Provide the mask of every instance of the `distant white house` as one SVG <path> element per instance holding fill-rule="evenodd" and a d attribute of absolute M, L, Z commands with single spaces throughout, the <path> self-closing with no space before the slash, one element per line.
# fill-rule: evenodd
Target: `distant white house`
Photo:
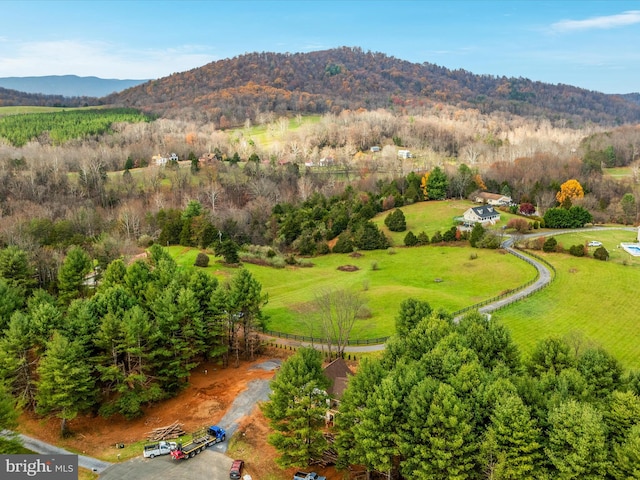
<path fill-rule="evenodd" d="M 398 157 L 405 159 L 412 158 L 412 155 L 410 151 L 408 150 L 399 150 L 398 153 Z"/>
<path fill-rule="evenodd" d="M 492 206 L 484 205 L 486 206 L 481 206 L 469 208 L 464 214 L 463 217 L 465 222 L 468 223 L 494 224 L 500 221 L 500 213 L 495 210 Z"/>
<path fill-rule="evenodd" d="M 152 163 L 157 166 L 166 166 L 166 165 L 169 161 L 174 162 L 178 162 L 179 159 L 177 154 L 175 153 L 171 153 L 169 157 L 168 157 L 161 155 L 154 155 L 152 158 Z"/>
<path fill-rule="evenodd" d="M 152 158 L 152 163 L 157 166 L 166 166 L 168 159 L 167 157 L 160 155 L 154 155 Z"/>
<path fill-rule="evenodd" d="M 498 194 L 486 192 L 478 192 L 474 197 L 474 202 L 486 204 L 496 206 L 509 206 L 512 202 L 512 198 L 509 196 Z"/>

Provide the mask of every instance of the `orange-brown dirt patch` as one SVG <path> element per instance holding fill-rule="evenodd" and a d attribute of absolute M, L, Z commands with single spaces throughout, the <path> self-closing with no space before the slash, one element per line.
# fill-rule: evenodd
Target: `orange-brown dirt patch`
<path fill-rule="evenodd" d="M 230 367 L 222 368 L 215 364 L 203 364 L 193 371 L 188 386 L 178 397 L 161 402 L 146 408 L 144 416 L 133 420 L 127 420 L 119 415 L 107 418 L 95 415 L 82 415 L 68 423 L 72 434 L 69 438 L 59 439 L 60 422 L 59 418 L 41 418 L 32 413 L 23 413 L 20 418 L 19 432 L 58 446 L 90 456 L 114 461 L 117 451 L 114 445 L 122 443 L 126 445 L 145 440 L 148 432 L 155 428 L 169 425 L 176 421 L 182 423 L 185 431 L 189 433 L 204 426 L 216 424 L 224 415 L 237 395 L 244 390 L 252 379 L 271 379 L 275 372 L 253 367 L 269 359 L 287 357 L 292 351 L 270 348 L 263 356 L 251 362 L 242 362 L 238 368 Z M 231 444 L 237 440 L 238 444 L 237 455 L 245 456 L 246 468 L 254 480 L 279 478 L 289 480 L 296 468 L 282 470 L 274 463 L 278 453 L 267 441 L 269 430 L 268 423 L 259 408 L 255 408 L 251 414 L 242 420 Z M 332 467 L 324 469 L 313 468 L 320 474 L 327 476 L 328 480 L 340 480 L 344 476 Z"/>
<path fill-rule="evenodd" d="M 113 449 L 116 443 L 130 444 L 146 439 L 148 432 L 155 428 L 169 425 L 176 421 L 183 424 L 184 430 L 189 433 L 205 426 L 216 424 L 223 416 L 237 395 L 246 388 L 247 383 L 254 379 L 270 379 L 274 372 L 252 367 L 266 360 L 266 356 L 251 362 L 242 362 L 238 368 L 230 367 L 223 368 L 214 364 L 202 364 L 192 372 L 188 387 L 177 397 L 146 407 L 144 416 L 133 420 L 127 420 L 119 415 L 106 418 L 96 415 L 81 415 L 68 423 L 72 434 L 71 438 L 59 439 L 60 421 L 57 417 L 41 418 L 32 413 L 24 413 L 20 419 L 20 432 L 47 442 L 100 458 Z"/>

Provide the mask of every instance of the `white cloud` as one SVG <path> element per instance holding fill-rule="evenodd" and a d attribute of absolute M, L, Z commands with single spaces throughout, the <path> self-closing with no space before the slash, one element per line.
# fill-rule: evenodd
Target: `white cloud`
<path fill-rule="evenodd" d="M 133 49 L 107 42 L 94 42 L 65 40 L 61 41 L 33 42 L 16 45 L 1 45 L 0 50 L 0 77 L 11 76 L 33 76 L 74 74 L 81 76 L 97 76 L 102 78 L 141 79 L 159 78 L 173 73 L 199 67 L 216 59 L 202 47 L 191 45 L 168 49 Z"/>
<path fill-rule="evenodd" d="M 631 25 L 640 23 L 640 10 L 633 10 L 614 15 L 595 17 L 583 20 L 565 20 L 552 24 L 551 27 L 554 31 L 561 32 L 596 29 L 609 29 Z"/>

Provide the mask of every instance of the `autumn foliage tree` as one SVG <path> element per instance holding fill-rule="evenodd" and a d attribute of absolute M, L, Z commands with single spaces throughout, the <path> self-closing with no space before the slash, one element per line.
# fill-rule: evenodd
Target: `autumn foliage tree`
<path fill-rule="evenodd" d="M 560 190 L 556 195 L 557 201 L 563 206 L 570 206 L 573 199 L 580 198 L 584 198 L 584 192 L 583 188 L 579 182 L 575 179 L 570 179 L 565 182 L 561 185 Z"/>

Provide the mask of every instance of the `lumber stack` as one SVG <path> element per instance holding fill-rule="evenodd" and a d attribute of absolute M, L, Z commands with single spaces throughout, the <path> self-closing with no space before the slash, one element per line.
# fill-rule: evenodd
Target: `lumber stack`
<path fill-rule="evenodd" d="M 183 424 L 176 421 L 170 425 L 162 427 L 155 428 L 146 434 L 149 441 L 156 441 L 169 439 L 176 438 L 185 434 L 186 433 L 183 428 Z"/>

